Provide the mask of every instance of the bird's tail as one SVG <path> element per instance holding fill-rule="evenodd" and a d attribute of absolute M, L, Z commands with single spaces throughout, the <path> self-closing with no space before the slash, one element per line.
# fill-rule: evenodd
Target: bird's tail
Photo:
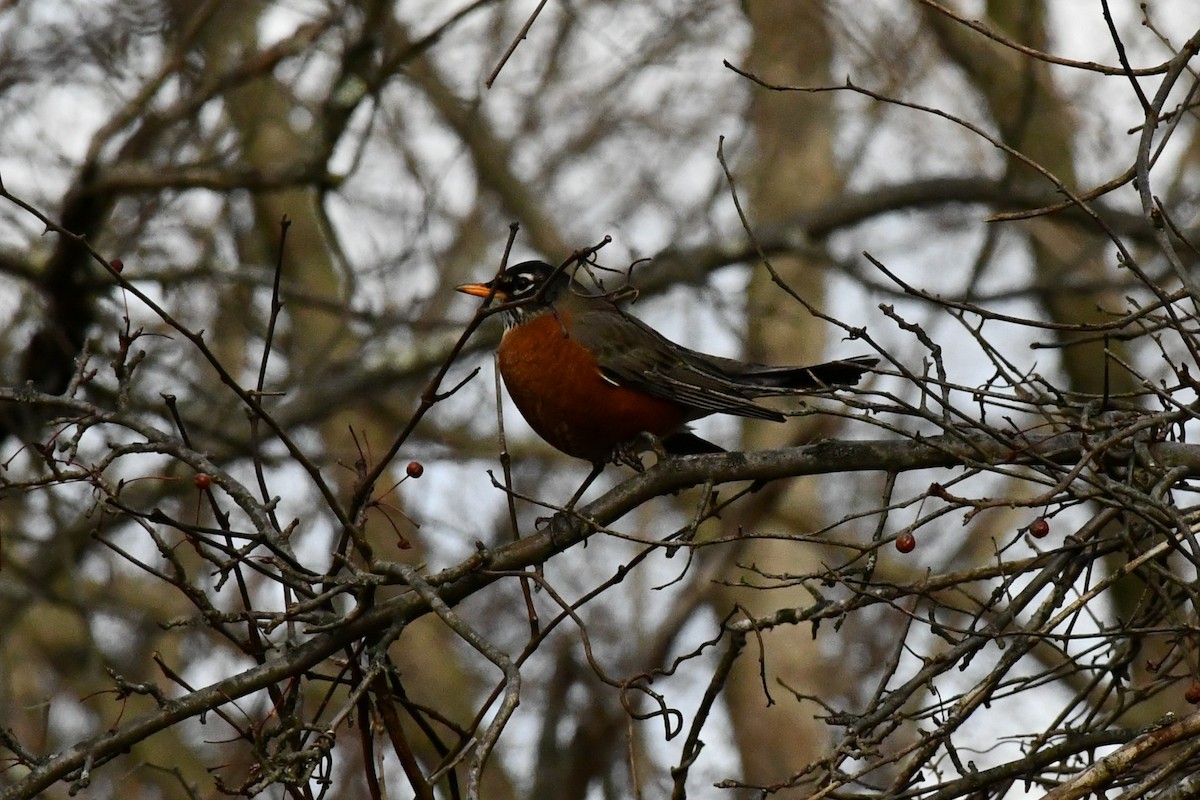
<path fill-rule="evenodd" d="M 857 384 L 865 374 L 878 364 L 878 358 L 865 356 L 827 362 L 822 364 L 803 367 L 771 366 L 749 365 L 738 378 L 768 388 L 807 390 L 841 386 L 852 386 Z"/>
<path fill-rule="evenodd" d="M 724 448 L 706 440 L 685 429 L 670 434 L 662 438 L 661 443 L 665 451 L 672 455 L 693 455 L 726 452 Z"/>

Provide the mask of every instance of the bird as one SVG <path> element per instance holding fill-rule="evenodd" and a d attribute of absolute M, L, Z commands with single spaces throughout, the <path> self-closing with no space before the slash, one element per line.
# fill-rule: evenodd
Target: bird
<path fill-rule="evenodd" d="M 505 304 L 505 331 L 498 348 L 498 369 L 513 402 L 533 430 L 556 450 L 593 463 L 592 479 L 612 460 L 630 462 L 628 448 L 649 436 L 663 455 L 683 455 L 724 452 L 722 448 L 691 433 L 686 424 L 715 413 L 783 422 L 785 414 L 754 402 L 756 398 L 813 393 L 841 386 L 853 386 L 879 362 L 876 358 L 862 356 L 810 366 L 770 366 L 702 353 L 671 341 L 644 322 L 622 310 L 611 294 L 592 294 L 571 274 L 544 261 L 532 260 L 513 265 L 488 282 L 456 285 L 459 292 Z"/>

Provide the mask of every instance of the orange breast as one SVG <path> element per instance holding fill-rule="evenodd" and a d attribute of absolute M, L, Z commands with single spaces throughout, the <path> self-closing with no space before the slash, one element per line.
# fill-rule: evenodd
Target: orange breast
<path fill-rule="evenodd" d="M 551 445 L 567 454 L 594 462 L 607 460 L 616 445 L 630 441 L 644 431 L 662 437 L 678 429 L 687 418 L 679 405 L 614 385 L 603 379 L 595 358 L 565 333 L 567 319 L 548 312 L 506 332 L 499 349 L 499 366 L 503 380 L 514 402 L 532 428 Z"/>

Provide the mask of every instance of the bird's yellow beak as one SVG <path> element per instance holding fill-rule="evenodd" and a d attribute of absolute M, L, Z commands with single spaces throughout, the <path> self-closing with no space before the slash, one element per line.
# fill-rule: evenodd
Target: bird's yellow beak
<path fill-rule="evenodd" d="M 456 286 L 454 290 L 477 297 L 487 298 L 492 292 L 492 288 L 489 283 L 469 283 Z M 506 297 L 503 292 L 497 291 L 494 297 L 497 302 L 504 302 Z"/>

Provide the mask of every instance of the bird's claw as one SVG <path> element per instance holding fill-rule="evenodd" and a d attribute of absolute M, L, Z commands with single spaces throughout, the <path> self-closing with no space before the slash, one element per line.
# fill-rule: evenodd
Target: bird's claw
<path fill-rule="evenodd" d="M 642 432 L 632 439 L 615 447 L 612 458 L 613 463 L 628 466 L 639 472 L 646 471 L 639 454 L 648 451 L 652 451 L 660 462 L 667 458 L 668 454 L 660 438 L 649 432 Z"/>

